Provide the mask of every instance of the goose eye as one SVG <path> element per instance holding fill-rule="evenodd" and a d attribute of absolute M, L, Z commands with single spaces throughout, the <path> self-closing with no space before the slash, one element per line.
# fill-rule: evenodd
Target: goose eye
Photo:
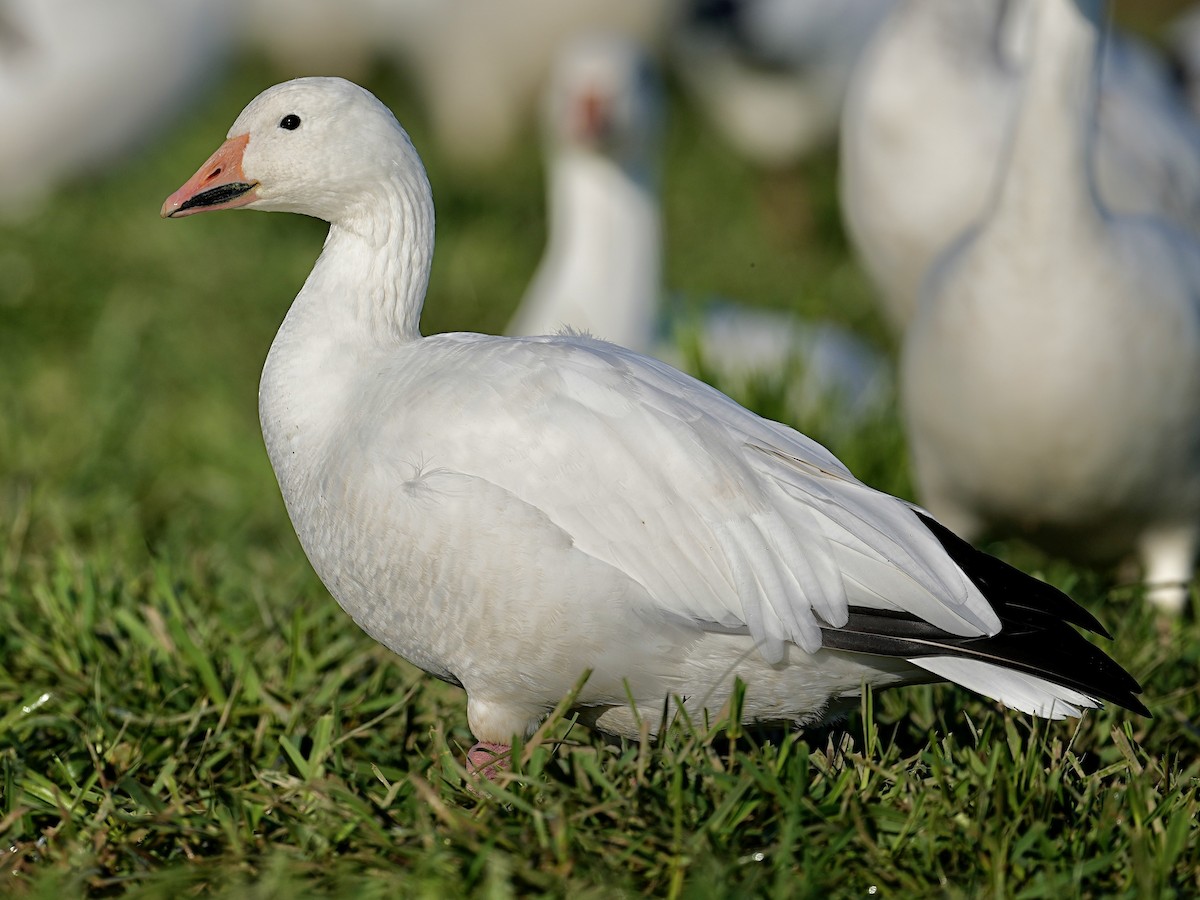
<path fill-rule="evenodd" d="M 301 122 L 300 118 L 294 114 L 288 114 L 279 122 L 279 127 L 288 130 L 295 130 L 300 126 Z"/>

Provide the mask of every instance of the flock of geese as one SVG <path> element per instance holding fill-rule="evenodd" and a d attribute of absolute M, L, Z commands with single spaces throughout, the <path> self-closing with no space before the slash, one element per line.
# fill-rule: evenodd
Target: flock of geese
<path fill-rule="evenodd" d="M 597 36 L 574 44 L 554 72 L 543 106 L 551 239 L 507 337 L 462 333 L 421 336 L 418 327 L 433 252 L 434 204 L 422 163 L 403 128 L 373 95 L 341 77 L 299 78 L 265 90 L 238 116 L 221 147 L 162 207 L 166 218 L 239 207 L 313 215 L 331 224 L 322 253 L 271 346 L 259 388 L 262 430 L 287 510 L 310 562 L 337 601 L 368 634 L 428 673 L 466 689 L 473 768 L 494 777 L 515 734 L 527 734 L 588 674 L 572 703 L 584 723 L 631 737 L 684 711 L 696 722 L 720 712 L 740 679 L 747 721 L 819 722 L 841 711 L 870 686 L 950 680 L 1029 714 L 1061 719 L 1107 701 L 1144 714 L 1137 682 L 1075 629 L 1105 633 L 1098 621 L 1059 591 L 970 546 L 985 533 L 1012 533 L 1084 562 L 1139 561 L 1148 599 L 1169 614 L 1185 608 L 1200 534 L 1200 129 L 1144 50 L 1109 32 L 1100 0 L 901 0 L 874 33 L 848 78 L 840 131 L 844 218 L 901 347 L 898 384 L 923 509 L 862 484 L 824 447 L 785 425 L 764 419 L 672 365 L 674 323 L 663 307 L 658 172 L 662 94 L 646 55 L 628 40 Z M 715 360 L 732 345 L 769 370 L 790 354 L 805 357 L 803 393 L 835 396 L 853 416 L 888 397 L 889 365 L 849 334 L 825 322 L 779 317 L 756 321 L 722 309 L 697 325 Z"/>

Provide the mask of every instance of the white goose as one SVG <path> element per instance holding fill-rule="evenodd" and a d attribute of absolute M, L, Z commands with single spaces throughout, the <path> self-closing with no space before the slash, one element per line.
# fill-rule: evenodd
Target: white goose
<path fill-rule="evenodd" d="M 468 723 L 479 742 L 468 758 L 484 768 L 517 734 L 528 733 L 589 669 L 576 703 L 585 721 L 605 731 L 636 736 L 641 719 L 658 728 L 662 711 L 678 701 L 695 717 L 720 711 L 738 676 L 748 687 L 743 711 L 747 720 L 817 721 L 863 688 L 947 677 L 1034 714 L 1061 718 L 1106 699 L 1142 711 L 1133 679 L 1068 625 L 1101 626 L 1059 592 L 967 546 L 910 505 L 861 484 L 828 451 L 795 431 L 755 416 L 713 389 L 655 360 L 577 335 L 518 339 L 459 333 L 421 337 L 418 325 L 434 243 L 433 200 L 421 161 L 391 112 L 365 90 L 341 79 L 305 78 L 271 88 L 252 101 L 233 124 L 226 142 L 163 206 L 164 217 L 239 207 L 302 213 L 331 222 L 324 249 L 271 346 L 259 391 L 265 442 L 292 522 L 311 562 L 336 599 L 367 633 L 424 670 L 466 689 Z"/>
<path fill-rule="evenodd" d="M 892 397 L 890 369 L 880 356 L 846 330 L 831 323 L 805 320 L 781 311 L 750 308 L 729 303 L 710 305 L 701 316 L 672 315 L 662 308 L 662 232 L 657 180 L 662 99 L 655 67 L 638 43 L 615 33 L 590 34 L 567 44 L 558 58 L 544 99 L 550 228 L 547 248 L 533 280 L 506 331 L 512 335 L 551 334 L 568 327 L 677 364 L 684 362 L 683 345 L 694 343 L 702 366 L 720 377 L 720 383 L 736 394 L 764 384 L 777 387 L 791 415 L 802 419 L 820 411 L 834 429 L 860 424 Z"/>
<path fill-rule="evenodd" d="M 650 351 L 660 338 L 659 296 L 661 291 L 661 220 L 657 187 L 662 98 L 653 66 L 638 44 L 608 32 L 590 35 L 567 44 L 556 60 L 543 100 L 542 120 L 545 133 L 549 234 L 547 248 L 532 282 L 507 329 L 513 335 L 548 334 L 568 326 L 641 351 Z"/>
<path fill-rule="evenodd" d="M 915 315 L 919 287 L 935 257 L 983 215 L 1001 163 L 1019 99 L 1028 16 L 1041 4 L 1036 0 L 903 0 L 875 35 L 854 74 L 843 113 L 840 164 L 841 200 L 847 231 L 877 289 L 885 313 L 899 335 Z M 1112 208 L 1127 213 L 1161 213 L 1200 232 L 1200 126 L 1156 74 L 1146 51 L 1119 35 L 1109 42 L 1102 68 L 1102 90 L 1094 164 L 1098 193 Z"/>
<path fill-rule="evenodd" d="M 922 499 L 956 531 L 970 539 L 988 525 L 1022 532 L 1054 551 L 1099 561 L 1132 553 L 1141 557 L 1153 600 L 1176 612 L 1184 602 L 1200 531 L 1200 247 L 1194 234 L 1159 218 L 1111 215 L 1095 198 L 1087 161 L 1094 112 L 1093 79 L 1099 30 L 1071 0 L 1045 0 L 1037 6 L 1030 61 L 1013 140 L 992 208 L 983 223 L 938 262 L 904 344 L 902 391 Z M 1101 13 L 1097 2 L 1078 0 L 1094 19 Z"/>

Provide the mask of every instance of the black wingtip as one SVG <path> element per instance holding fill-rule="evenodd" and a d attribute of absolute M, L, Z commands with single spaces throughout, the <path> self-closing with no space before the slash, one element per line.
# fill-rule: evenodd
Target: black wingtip
<path fill-rule="evenodd" d="M 1125 708 L 1146 718 L 1153 718 L 1151 711 L 1143 704 L 1139 698 L 1131 694 L 1126 701 L 1120 704 Z"/>
<path fill-rule="evenodd" d="M 976 548 L 927 514 L 917 512 L 918 517 L 939 542 L 954 561 L 990 601 L 1012 609 L 1063 620 L 1111 640 L 1112 636 L 1095 616 L 1062 591 Z"/>
<path fill-rule="evenodd" d="M 823 629 L 823 644 L 831 649 L 909 659 L 933 656 L 956 656 L 1022 672 L 1149 717 L 1150 712 L 1137 696 L 1143 691 L 1137 681 L 1123 668 L 1074 629 L 1072 625 L 1110 637 L 1098 620 L 1063 592 L 975 548 L 930 517 L 918 512 L 920 519 L 991 604 L 1002 624 L 996 635 L 967 637 L 948 633 L 906 612 L 852 607 L 845 627 Z"/>

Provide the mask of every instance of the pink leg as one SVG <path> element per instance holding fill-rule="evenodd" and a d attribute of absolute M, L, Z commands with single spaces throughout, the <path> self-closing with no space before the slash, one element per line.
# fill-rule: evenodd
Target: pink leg
<path fill-rule="evenodd" d="M 499 773 L 512 767 L 509 756 L 511 749 L 510 745 L 490 742 L 477 742 L 467 753 L 466 758 L 468 771 L 474 775 L 481 776 L 490 781 L 495 781 Z M 496 757 L 504 757 L 497 761 Z"/>

